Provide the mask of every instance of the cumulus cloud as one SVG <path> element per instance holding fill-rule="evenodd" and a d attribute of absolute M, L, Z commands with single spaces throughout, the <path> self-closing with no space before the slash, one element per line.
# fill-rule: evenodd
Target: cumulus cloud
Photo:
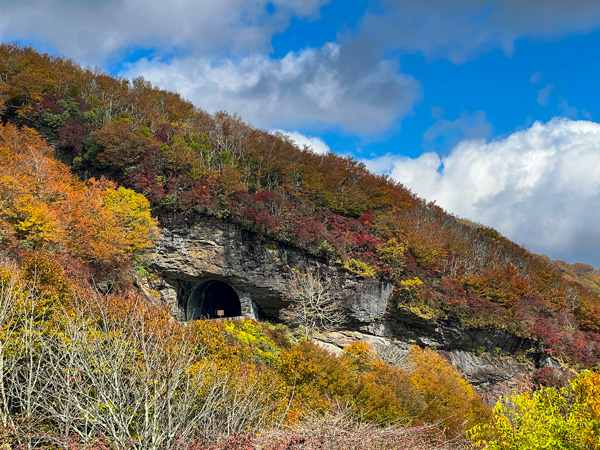
<path fill-rule="evenodd" d="M 307 136 L 297 131 L 273 130 L 274 133 L 280 133 L 289 138 L 301 149 L 307 148 L 311 151 L 317 154 L 325 154 L 330 151 L 330 147 L 320 138 L 311 136 Z"/>
<path fill-rule="evenodd" d="M 529 129 L 514 133 L 506 138 L 489 142 L 482 140 L 467 140 L 457 145 L 448 156 L 441 158 L 436 153 L 426 153 L 415 159 L 388 156 L 372 161 L 365 161 L 368 166 L 381 172 L 386 172 L 421 196 L 438 204 L 454 214 L 491 226 L 518 243 L 524 244 L 533 251 L 574 262 L 579 261 L 600 265 L 600 144 L 600 124 L 587 121 L 575 121 L 559 117 L 545 124 L 536 122 Z"/>
<path fill-rule="evenodd" d="M 269 49 L 271 35 L 285 29 L 292 17 L 314 17 L 328 0 L 204 0 L 200 2 L 192 0 L 180 0 L 168 2 L 160 0 L 105 0 L 101 1 L 47 0 L 0 0 L 0 36 L 3 40 L 12 39 L 30 39 L 41 42 L 80 61 L 90 64 L 101 64 L 109 57 L 136 47 L 168 53 L 179 50 L 188 53 L 239 53 Z"/>
<path fill-rule="evenodd" d="M 109 56 L 137 47 L 170 53 L 175 49 L 186 53 L 205 54 L 209 52 L 246 54 L 252 52 L 269 50 L 271 36 L 286 29 L 292 18 L 318 18 L 320 8 L 331 0 L 202 0 L 180 0 L 168 2 L 160 0 L 92 0 L 86 1 L 64 0 L 0 0 L 0 36 L 3 40 L 19 38 L 42 42 L 81 61 L 92 64 L 100 64 Z M 383 0 L 380 8 L 370 10 L 363 19 L 361 28 L 342 39 L 354 47 L 359 62 L 363 60 L 363 55 L 397 48 L 421 51 L 431 58 L 442 57 L 460 62 L 486 50 L 501 48 L 510 54 L 516 39 L 526 36 L 552 37 L 569 32 L 587 32 L 600 26 L 600 4 L 594 0 L 580 0 L 573 2 L 554 0 L 458 0 L 450 2 L 446 0 Z"/>
<path fill-rule="evenodd" d="M 561 116 L 566 117 L 571 119 L 575 119 L 579 116 L 579 112 L 577 108 L 574 107 L 569 105 L 568 101 L 564 98 L 561 97 L 558 106 Z"/>
<path fill-rule="evenodd" d="M 340 126 L 345 129 L 360 133 L 369 133 L 385 130 L 390 124 L 406 115 L 420 97 L 420 84 L 411 77 L 400 73 L 397 63 L 390 61 L 369 60 L 370 64 L 362 64 L 357 67 L 349 48 L 331 43 L 317 49 L 306 49 L 298 53 L 291 52 L 281 59 L 272 59 L 265 55 L 255 54 L 238 59 L 224 58 L 214 61 L 208 58 L 186 57 L 164 61 L 158 58 L 152 59 L 145 58 L 130 65 L 120 74 L 126 77 L 143 76 L 163 88 L 175 90 L 207 111 L 225 110 L 238 113 L 246 120 L 259 127 L 289 129 L 304 125 Z"/>
<path fill-rule="evenodd" d="M 600 3 L 593 0 L 562 2 L 555 0 L 459 0 L 451 2 L 444 0 L 383 0 L 379 8 L 369 8 L 355 30 L 340 33 L 336 43 L 307 49 L 276 59 L 269 56 L 273 36 L 287 29 L 293 19 L 318 18 L 322 6 L 331 0 L 205 0 L 201 2 L 182 0 L 167 2 L 160 0 L 0 0 L 0 37 L 4 40 L 18 39 L 42 43 L 46 49 L 61 52 L 85 64 L 104 65 L 111 60 L 113 68 L 128 55 L 147 55 L 119 73 L 124 76 L 142 75 L 161 87 L 180 91 L 200 107 L 212 111 L 226 109 L 261 127 L 293 129 L 314 125 L 366 134 L 384 131 L 410 113 L 421 94 L 420 84 L 410 76 L 401 73 L 397 58 L 385 57 L 419 51 L 431 58 L 439 57 L 461 62 L 482 52 L 499 47 L 510 53 L 515 40 L 525 36 L 554 36 L 569 32 L 586 32 L 600 25 Z M 573 114 L 566 106 L 564 114 Z"/>
<path fill-rule="evenodd" d="M 0 0 L 0 37 L 4 40 L 18 39 L 42 43 L 44 50 L 57 51 L 87 65 L 104 65 L 109 62 L 114 67 L 131 53 L 147 56 L 121 70 L 119 74 L 126 77 L 143 76 L 162 88 L 178 91 L 200 107 L 209 111 L 225 110 L 238 113 L 246 120 L 260 127 L 294 129 L 309 125 L 350 130 L 360 133 L 379 132 L 406 115 L 420 96 L 420 85 L 411 77 L 401 74 L 397 62 L 381 59 L 381 53 L 369 51 L 372 46 L 350 40 L 344 44 L 329 44 L 276 58 L 269 57 L 272 36 L 287 29 L 293 18 L 317 19 L 322 6 L 331 0 L 206 0 L 200 3 L 190 0 L 167 2 L 159 0 L 111 0 L 99 1 L 47 0 Z"/>

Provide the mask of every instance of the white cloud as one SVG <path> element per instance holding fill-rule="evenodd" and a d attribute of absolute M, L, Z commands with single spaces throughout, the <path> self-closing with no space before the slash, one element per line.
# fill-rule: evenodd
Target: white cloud
<path fill-rule="evenodd" d="M 561 116 L 566 117 L 571 119 L 575 119 L 579 116 L 579 112 L 577 108 L 570 106 L 566 99 L 561 97 L 560 101 L 559 102 L 558 107 Z"/>
<path fill-rule="evenodd" d="M 484 111 L 476 111 L 471 115 L 463 111 L 455 120 L 439 118 L 423 135 L 424 149 L 444 152 L 462 140 L 478 138 L 488 138 L 492 132 L 492 124 L 488 121 Z"/>
<path fill-rule="evenodd" d="M 270 56 L 272 38 L 287 29 L 293 19 L 316 19 L 327 0 L 177 0 L 169 2 L 161 0 L 0 0 L 0 38 L 4 40 L 18 39 L 43 44 L 44 49 L 63 53 L 81 63 L 116 68 L 129 55 L 148 55 L 121 71 L 121 75 L 129 77 L 141 75 L 163 88 L 179 91 L 198 106 L 211 112 L 221 110 L 239 113 L 243 119 L 265 129 L 340 129 L 362 135 L 385 131 L 408 115 L 421 97 L 421 87 L 418 81 L 400 71 L 398 55 L 421 52 L 429 58 L 446 58 L 459 63 L 495 48 L 503 48 L 509 55 L 516 39 L 527 37 L 554 37 L 573 32 L 587 32 L 600 26 L 600 3 L 594 0 L 563 2 L 555 0 L 455 0 L 382 0 L 379 8 L 369 8 L 356 29 L 339 33 L 337 42 L 318 48 L 308 48 L 276 59 Z M 484 117 L 462 117 L 454 121 L 442 120 L 428 131 L 432 149 L 440 140 L 445 148 L 459 139 L 488 136 L 490 128 Z M 558 106 L 563 115 L 574 118 L 580 113 L 563 100 Z M 539 100 L 547 103 L 546 92 L 541 90 Z M 533 74 L 531 82 L 539 81 L 541 74 Z M 431 113 L 441 119 L 441 109 Z"/>
<path fill-rule="evenodd" d="M 541 71 L 537 71 L 531 75 L 529 81 L 532 83 L 538 83 L 540 82 L 542 77 L 542 73 Z"/>
<path fill-rule="evenodd" d="M 555 86 L 551 84 L 548 84 L 543 88 L 538 91 L 537 103 L 542 106 L 546 106 L 550 97 L 551 92 L 554 88 Z"/>
<path fill-rule="evenodd" d="M 400 73 L 396 64 L 390 61 L 382 61 L 354 70 L 348 70 L 347 60 L 350 56 L 339 45 L 330 43 L 319 49 L 307 49 L 297 53 L 290 52 L 281 59 L 272 59 L 262 54 L 255 54 L 239 59 L 223 58 L 215 62 L 211 59 L 192 57 L 176 58 L 167 62 L 157 59 L 143 59 L 127 67 L 121 75 L 131 77 L 141 75 L 163 88 L 177 91 L 200 107 L 210 112 L 221 110 L 240 114 L 243 119 L 258 127 L 291 129 L 300 125 L 337 126 L 359 133 L 367 133 L 385 130 L 390 124 L 406 115 L 420 97 L 420 84 L 411 77 Z"/>
<path fill-rule="evenodd" d="M 226 54 L 270 50 L 270 38 L 287 27 L 291 17 L 315 17 L 326 0 L 204 0 L 200 2 L 193 0 L 105 0 L 101 1 L 47 0 L 0 0 L 0 39 L 32 39 L 87 64 L 102 64 L 108 58 L 132 48 L 156 49 L 157 54 L 171 54 L 176 50 L 197 54 Z M 274 12 L 268 13 L 268 5 L 274 5 Z"/>
<path fill-rule="evenodd" d="M 374 161 L 365 161 L 370 167 L 387 173 L 424 198 L 435 201 L 451 213 L 494 227 L 511 239 L 537 252 L 572 261 L 582 261 L 600 265 L 600 150 L 600 123 L 557 118 L 545 124 L 536 122 L 529 129 L 514 133 L 506 138 L 489 142 L 482 140 L 466 140 L 457 145 L 448 156 L 441 158 L 436 153 L 426 153 L 415 159 L 387 156 Z M 389 170 L 381 170 L 386 165 Z"/>
<path fill-rule="evenodd" d="M 330 148 L 322 139 L 317 137 L 309 136 L 304 135 L 297 131 L 293 131 L 291 132 L 283 130 L 273 130 L 273 133 L 280 133 L 289 138 L 301 149 L 307 148 L 313 152 L 317 154 L 325 154 L 329 152 Z"/>
<path fill-rule="evenodd" d="M 287 29 L 293 19 L 316 19 L 327 0 L 177 0 L 169 2 L 161 0 L 0 0 L 0 38 L 6 40 L 18 39 L 43 44 L 45 50 L 60 52 L 84 64 L 116 67 L 131 54 L 136 58 L 145 51 L 147 56 L 120 73 L 125 76 L 143 75 L 161 87 L 179 91 L 202 108 L 212 111 L 223 109 L 241 114 L 244 119 L 264 128 L 304 129 L 309 125 L 348 130 L 362 134 L 382 132 L 405 117 L 420 98 L 420 85 L 415 79 L 400 72 L 397 55 L 420 51 L 430 58 L 443 57 L 459 63 L 482 52 L 501 47 L 509 54 L 516 39 L 526 36 L 552 37 L 570 32 L 586 32 L 600 25 L 600 4 L 594 0 L 563 2 L 552 0 L 459 0 L 451 2 L 444 0 L 383 0 L 380 8 L 369 8 L 356 30 L 340 32 L 337 43 L 291 53 L 277 60 L 270 56 L 272 38 Z M 566 105 L 563 114 L 573 114 Z"/>
<path fill-rule="evenodd" d="M 24 39 L 42 43 L 88 64 L 102 64 L 109 57 L 136 47 L 155 49 L 158 55 L 171 55 L 176 50 L 197 55 L 268 52 L 273 35 L 285 30 L 293 17 L 312 19 L 318 17 L 321 7 L 331 0 L 187 0 L 0 0 L 0 36 L 3 40 Z M 516 39 L 523 37 L 555 37 L 570 32 L 588 32 L 600 26 L 600 4 L 595 0 L 579 0 L 575 2 L 552 0 L 454 0 L 382 0 L 380 9 L 370 9 L 361 22 L 361 28 L 343 42 L 352 41 L 359 65 L 370 52 L 379 58 L 384 50 L 395 49 L 417 50 L 432 58 L 441 57 L 460 62 L 490 49 L 501 48 L 510 54 Z"/>

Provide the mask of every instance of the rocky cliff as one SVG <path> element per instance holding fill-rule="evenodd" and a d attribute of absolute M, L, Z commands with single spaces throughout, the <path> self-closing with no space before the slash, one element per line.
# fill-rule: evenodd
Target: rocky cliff
<path fill-rule="evenodd" d="M 395 304 L 391 299 L 393 285 L 383 280 L 360 277 L 331 262 L 284 244 L 267 240 L 235 225 L 214 219 L 207 219 L 193 226 L 183 223 L 173 223 L 166 227 L 152 257 L 152 267 L 162 278 L 155 287 L 178 320 L 189 320 L 218 313 L 228 317 L 241 315 L 249 318 L 277 320 L 280 311 L 289 304 L 288 294 L 292 271 L 297 270 L 317 270 L 327 278 L 329 288 L 344 310 L 349 320 L 342 329 L 319 336 L 318 341 L 329 350 L 335 353 L 358 339 L 371 343 L 384 359 L 401 365 L 409 347 L 415 345 L 435 348 L 460 370 L 475 387 L 494 401 L 499 394 L 506 393 L 521 384 L 536 367 L 557 366 L 556 362 L 544 354 L 537 342 L 497 329 L 472 328 L 454 321 L 433 321 L 422 318 Z M 229 296 L 227 303 L 214 299 Z"/>
<path fill-rule="evenodd" d="M 160 241 L 152 258 L 152 268 L 160 274 L 163 282 L 159 289 L 163 301 L 170 306 L 175 316 L 182 321 L 189 318 L 188 304 L 196 288 L 210 280 L 225 282 L 234 289 L 242 304 L 242 315 L 253 318 L 277 319 L 280 310 L 288 304 L 287 293 L 292 270 L 319 270 L 327 280 L 334 297 L 342 304 L 353 326 L 363 326 L 384 317 L 393 285 L 387 282 L 372 278 L 361 278 L 335 265 L 294 248 L 277 243 L 265 241 L 255 234 L 231 224 L 212 219 L 208 219 L 192 227 L 180 223 L 165 227 Z"/>

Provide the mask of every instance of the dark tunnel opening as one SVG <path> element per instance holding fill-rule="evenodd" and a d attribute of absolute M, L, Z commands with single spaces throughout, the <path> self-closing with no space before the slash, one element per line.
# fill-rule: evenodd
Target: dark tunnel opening
<path fill-rule="evenodd" d="M 238 296 L 235 290 L 228 284 L 222 281 L 215 280 L 211 280 L 203 283 L 196 287 L 192 292 L 189 299 L 187 307 L 187 319 L 190 320 L 205 318 L 211 319 L 233 317 L 241 316 L 241 304 Z"/>

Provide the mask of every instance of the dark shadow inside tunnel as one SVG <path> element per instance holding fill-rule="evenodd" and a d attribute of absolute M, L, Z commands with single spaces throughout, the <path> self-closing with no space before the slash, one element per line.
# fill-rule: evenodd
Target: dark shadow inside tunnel
<path fill-rule="evenodd" d="M 241 316 L 241 304 L 237 293 L 230 285 L 222 281 L 216 280 L 209 280 L 196 287 L 192 292 L 188 301 L 187 310 L 187 319 L 191 320 L 205 318 L 211 319 L 223 317 L 234 317 Z"/>

